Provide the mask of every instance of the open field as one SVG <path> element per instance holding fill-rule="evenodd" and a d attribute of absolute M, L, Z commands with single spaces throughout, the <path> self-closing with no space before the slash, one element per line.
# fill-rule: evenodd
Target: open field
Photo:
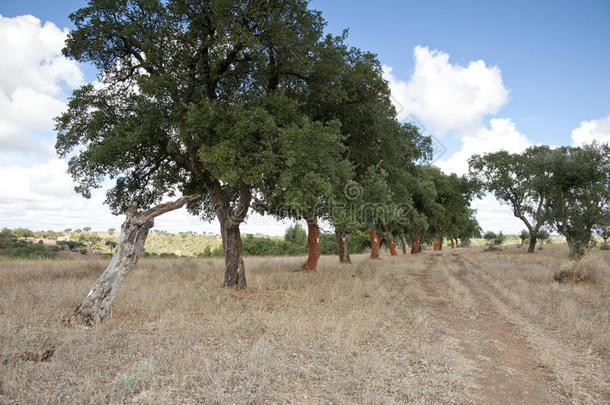
<path fill-rule="evenodd" d="M 240 292 L 222 288 L 223 259 L 142 259 L 133 274 L 128 277 L 114 304 L 112 316 L 94 329 L 64 327 L 60 320 L 81 300 L 107 263 L 102 260 L 24 261 L 0 261 L 0 403 L 406 403 L 610 403 L 610 251 L 597 251 L 583 262 L 593 282 L 557 284 L 552 275 L 564 265 L 568 249 L 563 245 L 551 245 L 531 256 L 512 246 L 497 252 L 485 252 L 477 247 L 394 257 L 372 262 L 364 255 L 353 256 L 353 265 L 338 265 L 336 257 L 322 257 L 317 274 L 297 272 L 304 258 L 245 258 L 249 288 Z"/>

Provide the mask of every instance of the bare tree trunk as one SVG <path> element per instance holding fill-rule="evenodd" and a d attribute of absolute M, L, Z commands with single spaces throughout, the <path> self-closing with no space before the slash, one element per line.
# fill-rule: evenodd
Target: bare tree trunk
<path fill-rule="evenodd" d="M 246 282 L 245 267 L 242 255 L 242 243 L 239 226 L 246 216 L 249 208 L 252 196 L 250 189 L 245 187 L 239 190 L 239 200 L 235 206 L 231 206 L 231 203 L 218 197 L 213 197 L 216 214 L 221 226 L 221 233 L 225 263 L 225 275 L 223 285 L 225 287 L 234 287 L 238 289 L 243 289 L 247 286 Z"/>
<path fill-rule="evenodd" d="M 314 271 L 316 270 L 320 254 L 319 241 L 319 228 L 317 224 L 317 219 L 307 219 L 308 231 L 308 258 L 303 268 L 305 270 Z"/>
<path fill-rule="evenodd" d="M 335 233 L 337 241 L 339 260 L 340 258 L 340 263 L 351 263 L 351 259 L 350 259 L 348 247 L 346 239 L 346 231 L 342 230 L 340 231 L 336 230 Z"/>
<path fill-rule="evenodd" d="M 388 240 L 388 247 L 390 251 L 391 256 L 396 256 L 398 255 L 395 249 L 394 241 L 393 239 L 393 235 L 388 231 L 385 232 L 386 237 Z"/>
<path fill-rule="evenodd" d="M 439 235 L 439 243 L 438 250 L 441 251 L 442 251 L 443 244 L 443 240 L 444 238 L 442 234 L 440 237 Z"/>
<path fill-rule="evenodd" d="M 402 252 L 403 250 L 403 255 L 406 255 L 407 251 L 406 247 L 406 243 L 405 238 L 403 234 L 400 234 L 399 237 L 399 241 L 401 248 Z"/>
<path fill-rule="evenodd" d="M 453 238 L 451 238 L 451 249 L 454 249 L 455 247 L 455 243 Z"/>
<path fill-rule="evenodd" d="M 411 254 L 413 254 L 417 253 L 417 239 L 413 238 L 412 240 L 411 238 Z"/>
<path fill-rule="evenodd" d="M 527 253 L 534 253 L 537 241 L 537 240 L 536 236 L 532 236 L 531 238 L 530 236 L 530 240 L 528 248 Z"/>
<path fill-rule="evenodd" d="M 131 206 L 126 214 L 126 219 L 121 228 L 121 233 L 118 245 L 109 265 L 98 279 L 82 302 L 68 320 L 72 324 L 82 324 L 90 326 L 103 321 L 110 312 L 110 307 L 124 280 L 128 273 L 133 269 L 141 254 L 150 229 L 154 226 L 154 218 L 166 212 L 180 208 L 188 202 L 200 198 L 199 194 L 190 196 L 184 196 L 172 202 L 160 204 L 144 212 L 137 212 L 136 206 Z"/>
<path fill-rule="evenodd" d="M 371 229 L 369 232 L 372 247 L 371 248 L 371 253 L 370 255 L 371 259 L 378 259 L 379 257 L 379 251 L 380 241 L 375 229 Z"/>
<path fill-rule="evenodd" d="M 440 241 L 438 236 L 435 236 L 434 241 L 433 251 L 438 251 L 439 249 Z"/>
<path fill-rule="evenodd" d="M 239 226 L 239 223 L 236 224 L 229 220 L 221 222 L 221 232 L 225 263 L 225 274 L 223 286 L 228 287 L 235 287 L 238 289 L 246 288 L 245 267 L 242 256 L 242 244 Z"/>

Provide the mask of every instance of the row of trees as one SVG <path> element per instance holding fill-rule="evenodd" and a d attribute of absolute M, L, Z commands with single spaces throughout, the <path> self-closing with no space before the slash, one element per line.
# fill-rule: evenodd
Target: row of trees
<path fill-rule="evenodd" d="M 78 185 L 76 189 L 87 198 L 108 179 L 115 180 L 105 200 L 115 214 L 127 213 L 114 259 L 74 315 L 85 324 L 102 320 L 123 277 L 138 257 L 155 215 L 186 205 L 188 210 L 206 220 L 216 217 L 220 224 L 225 263 L 224 286 L 246 287 L 240 226 L 250 210 L 307 222 L 309 255 L 304 268 L 315 271 L 319 254 L 319 222 L 325 220 L 335 228 L 341 262 L 349 262 L 346 234 L 365 228 L 370 234 L 373 258 L 379 254 L 379 230 L 395 255 L 394 234 L 405 246 L 405 237 L 411 240 L 415 253 L 422 238 L 434 234 L 439 249 L 443 237 L 467 239 L 479 231 L 469 204 L 477 189 L 467 178 L 443 175 L 438 169 L 426 165 L 432 154 L 430 139 L 421 135 L 416 127 L 398 122 L 381 66 L 375 55 L 346 45 L 346 32 L 339 36 L 323 35 L 325 20 L 303 0 L 229 2 L 221 0 L 94 0 L 70 16 L 76 28 L 69 35 L 63 54 L 78 61 L 92 63 L 99 71 L 99 83 L 83 85 L 70 97 L 68 110 L 57 119 L 57 151 L 61 157 L 69 157 L 69 171 Z M 181 195 L 175 202 L 156 205 L 166 196 Z"/>
<path fill-rule="evenodd" d="M 610 220 L 610 147 L 606 144 L 594 143 L 580 147 L 566 147 L 552 148 L 548 146 L 533 146 L 519 154 L 511 154 L 505 151 L 473 156 L 470 160 L 470 172 L 472 180 L 478 182 L 483 189 L 494 194 L 497 199 L 509 205 L 512 209 L 515 216 L 525 223 L 530 240 L 528 252 L 533 253 L 541 231 L 546 227 L 553 229 L 565 237 L 570 251 L 570 258 L 578 260 L 594 242 L 593 233 L 595 231 L 606 240 L 609 234 Z"/>

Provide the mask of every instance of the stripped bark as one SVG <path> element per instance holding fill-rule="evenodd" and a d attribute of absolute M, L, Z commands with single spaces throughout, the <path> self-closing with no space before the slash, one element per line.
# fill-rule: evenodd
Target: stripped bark
<path fill-rule="evenodd" d="M 388 241 L 388 247 L 390 251 L 391 256 L 396 256 L 398 255 L 395 249 L 394 240 L 393 236 L 390 231 L 386 231 L 385 234 L 386 237 Z"/>
<path fill-rule="evenodd" d="M 304 270 L 314 271 L 316 270 L 320 254 L 319 243 L 319 228 L 317 223 L 317 219 L 307 219 L 308 231 L 308 258 L 306 262 L 303 267 Z"/>
<path fill-rule="evenodd" d="M 111 305 L 123 282 L 128 273 L 134 268 L 143 250 L 149 231 L 154 225 L 154 218 L 164 213 L 178 209 L 188 202 L 200 198 L 200 194 L 182 197 L 172 202 L 160 204 L 144 212 L 138 212 L 135 206 L 131 206 L 126 213 L 126 219 L 121 228 L 121 233 L 118 245 L 109 265 L 95 283 L 87 295 L 67 321 L 71 324 L 80 324 L 90 326 L 103 321 L 110 312 Z"/>
<path fill-rule="evenodd" d="M 340 231 L 336 230 L 335 233 L 337 242 L 339 259 L 340 259 L 340 263 L 349 264 L 351 263 L 346 237 L 346 231 L 342 230 Z"/>
<path fill-rule="evenodd" d="M 375 229 L 371 229 L 369 232 L 372 247 L 371 248 L 371 252 L 370 257 L 373 259 L 378 259 L 379 257 L 379 252 L 380 240 L 377 234 Z"/>

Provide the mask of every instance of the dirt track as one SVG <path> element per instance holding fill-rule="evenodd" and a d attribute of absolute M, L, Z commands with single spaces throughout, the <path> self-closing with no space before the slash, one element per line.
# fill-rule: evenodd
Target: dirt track
<path fill-rule="evenodd" d="M 576 351 L 550 330 L 545 330 L 538 322 L 530 319 L 515 306 L 510 306 L 503 297 L 504 292 L 489 282 L 493 269 L 485 268 L 476 262 L 480 257 L 474 257 L 458 250 L 430 255 L 426 259 L 426 266 L 410 272 L 425 293 L 419 298 L 442 325 L 440 329 L 458 342 L 459 352 L 474 364 L 473 386 L 468 393 L 468 400 L 477 403 L 512 404 L 595 403 L 608 403 L 610 399 L 610 388 L 608 378 L 608 359 L 597 358 L 592 361 Z M 553 347 L 563 358 L 576 375 L 585 377 L 578 382 L 583 384 L 568 390 L 562 383 L 561 378 L 545 367 L 541 359 L 541 350 Z"/>

